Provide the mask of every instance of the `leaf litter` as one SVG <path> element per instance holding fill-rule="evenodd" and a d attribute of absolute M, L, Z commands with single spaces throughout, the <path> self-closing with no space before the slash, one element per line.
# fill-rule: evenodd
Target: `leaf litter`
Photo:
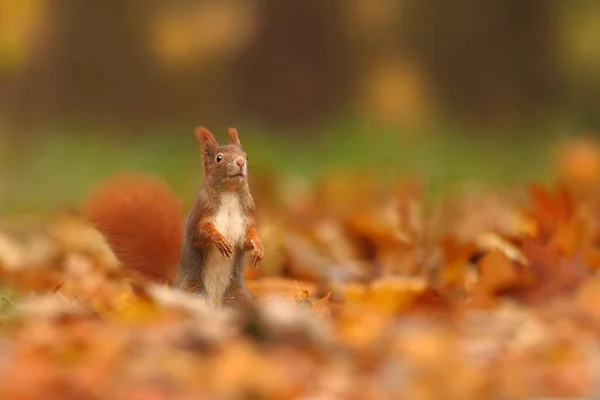
<path fill-rule="evenodd" d="M 262 179 L 255 190 L 259 213 L 266 254 L 259 269 L 247 268 L 248 285 L 256 300 L 239 310 L 210 303 L 168 287 L 146 284 L 137 292 L 100 235 L 75 213 L 58 214 L 34 223 L 0 222 L 0 399 L 247 399 L 510 399 L 538 397 L 600 398 L 597 373 L 600 356 L 600 201 L 598 157 L 577 145 L 562 150 L 558 164 L 560 180 L 551 188 L 534 184 L 508 192 L 466 191 L 459 196 L 436 199 L 432 207 L 423 207 L 427 200 L 421 186 L 413 180 L 396 182 L 387 190 L 378 190 L 366 174 L 330 174 L 314 185 L 286 185 L 286 180 Z M 585 162 L 577 161 L 572 154 L 585 153 Z"/>

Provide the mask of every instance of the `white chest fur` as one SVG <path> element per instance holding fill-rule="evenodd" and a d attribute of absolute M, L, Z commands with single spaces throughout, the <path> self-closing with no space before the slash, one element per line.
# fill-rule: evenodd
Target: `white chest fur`
<path fill-rule="evenodd" d="M 236 193 L 224 193 L 221 199 L 220 204 L 214 218 L 214 223 L 219 232 L 227 238 L 231 245 L 235 247 L 243 244 L 245 237 L 245 223 L 241 209 L 239 197 Z M 210 300 L 216 300 L 222 297 L 230 282 L 233 271 L 234 255 L 231 258 L 223 257 L 214 245 L 209 252 L 205 269 L 203 275 L 204 284 Z"/>

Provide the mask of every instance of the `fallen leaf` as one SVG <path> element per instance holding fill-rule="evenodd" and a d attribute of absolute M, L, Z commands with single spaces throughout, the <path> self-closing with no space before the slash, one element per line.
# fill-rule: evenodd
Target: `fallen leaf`
<path fill-rule="evenodd" d="M 515 267 L 500 251 L 494 250 L 487 254 L 480 262 L 481 285 L 490 293 L 498 293 L 514 285 L 518 277 Z"/>

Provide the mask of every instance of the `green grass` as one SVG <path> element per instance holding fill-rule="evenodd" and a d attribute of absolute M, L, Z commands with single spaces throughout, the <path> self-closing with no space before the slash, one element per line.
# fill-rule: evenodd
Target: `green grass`
<path fill-rule="evenodd" d="M 388 130 L 348 124 L 322 130 L 320 135 L 287 136 L 263 133 L 257 129 L 239 128 L 242 142 L 251 159 L 251 168 L 258 173 L 278 172 L 303 175 L 313 180 L 329 169 L 364 169 L 382 173 L 391 171 L 397 177 L 418 175 L 428 183 L 430 189 L 435 191 L 463 181 L 477 181 L 492 185 L 511 185 L 532 181 L 546 182 L 552 178 L 552 150 L 559 135 L 519 134 L 492 136 L 477 136 L 434 129 L 426 135 L 404 134 Z M 64 130 L 48 132 L 36 138 L 36 142 L 22 146 L 28 151 L 0 160 L 0 183 L 4 192 L 4 200 L 0 199 L 0 206 L 6 213 L 43 212 L 63 207 L 77 207 L 94 185 L 104 178 L 124 171 L 143 171 L 161 176 L 169 181 L 185 201 L 190 201 L 201 182 L 200 150 L 191 132 L 174 131 L 168 135 L 148 134 L 132 137 L 108 136 L 98 132 L 70 134 Z M 216 138 L 224 141 L 226 132 Z"/>

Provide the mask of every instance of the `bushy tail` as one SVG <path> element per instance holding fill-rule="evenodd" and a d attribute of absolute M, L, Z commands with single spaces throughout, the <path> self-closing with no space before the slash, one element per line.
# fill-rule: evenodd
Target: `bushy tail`
<path fill-rule="evenodd" d="M 141 174 L 120 175 L 105 182 L 93 191 L 90 197 L 83 207 L 84 216 L 103 234 L 111 248 L 127 272 L 132 276 L 159 283 L 171 283 L 174 279 L 183 237 L 184 215 L 180 200 L 165 182 L 155 177 Z"/>

